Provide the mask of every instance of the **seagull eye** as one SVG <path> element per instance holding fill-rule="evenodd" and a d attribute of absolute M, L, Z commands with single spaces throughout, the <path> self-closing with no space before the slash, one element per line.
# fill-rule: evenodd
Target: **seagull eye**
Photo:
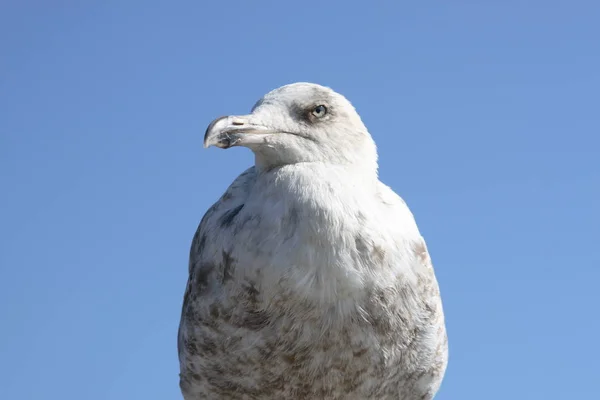
<path fill-rule="evenodd" d="M 318 118 L 321 118 L 327 114 L 327 110 L 326 106 L 322 105 L 318 105 L 311 111 L 312 115 Z"/>

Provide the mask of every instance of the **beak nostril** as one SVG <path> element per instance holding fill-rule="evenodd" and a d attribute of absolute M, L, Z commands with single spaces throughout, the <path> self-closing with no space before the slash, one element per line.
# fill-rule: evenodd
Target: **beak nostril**
<path fill-rule="evenodd" d="M 245 124 L 244 120 L 238 119 L 232 119 L 231 123 L 236 126 L 240 126 Z"/>

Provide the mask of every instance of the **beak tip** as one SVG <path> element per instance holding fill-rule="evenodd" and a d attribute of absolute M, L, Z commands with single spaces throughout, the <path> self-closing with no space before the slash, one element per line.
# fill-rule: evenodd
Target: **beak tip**
<path fill-rule="evenodd" d="M 217 124 L 221 123 L 229 117 L 225 116 L 221 116 L 212 121 L 209 125 L 205 131 L 203 146 L 205 149 L 216 144 L 215 137 Z"/>

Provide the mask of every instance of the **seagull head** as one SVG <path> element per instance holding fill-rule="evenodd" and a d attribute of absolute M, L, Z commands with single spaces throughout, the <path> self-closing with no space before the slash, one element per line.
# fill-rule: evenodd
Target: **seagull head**
<path fill-rule="evenodd" d="M 205 131 L 204 147 L 214 146 L 225 149 L 237 146 L 250 148 L 255 154 L 257 167 L 268 169 L 289 164 L 313 162 L 377 167 L 377 154 L 375 144 L 357 112 L 347 99 L 329 88 L 309 83 L 295 83 L 280 87 L 263 96 L 253 107 L 250 114 L 225 116 L 213 120 Z"/>

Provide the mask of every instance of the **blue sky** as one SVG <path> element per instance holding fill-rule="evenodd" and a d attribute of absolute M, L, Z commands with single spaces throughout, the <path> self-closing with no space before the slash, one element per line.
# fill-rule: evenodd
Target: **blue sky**
<path fill-rule="evenodd" d="M 254 159 L 248 149 L 202 149 L 203 130 L 212 119 L 223 114 L 244 113 L 267 91 L 293 81 L 312 81 L 332 87 L 352 100 L 379 146 L 381 179 L 407 200 L 429 245 L 442 290 L 450 340 L 450 363 L 438 400 L 572 399 L 593 397 L 598 376 L 600 233 L 600 94 L 600 4 L 593 1 L 302 2 L 30 1 L 0 3 L 0 265 L 0 399 L 179 399 L 176 334 L 186 278 L 189 243 L 203 213 Z"/>

